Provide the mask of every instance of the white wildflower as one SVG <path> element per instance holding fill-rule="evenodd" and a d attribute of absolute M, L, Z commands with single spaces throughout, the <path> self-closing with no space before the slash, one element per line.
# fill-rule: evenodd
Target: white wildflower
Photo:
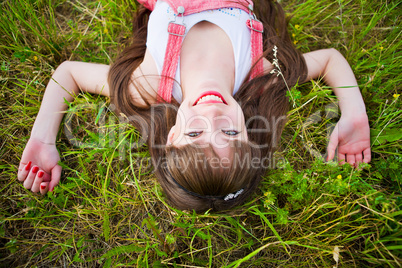
<path fill-rule="evenodd" d="M 275 45 L 274 44 L 273 53 L 274 58 L 272 64 L 275 68 L 272 70 L 271 70 L 270 74 L 276 74 L 277 77 L 282 76 L 283 79 L 288 90 L 290 94 L 290 96 L 293 102 L 293 107 L 297 106 L 296 105 L 292 94 L 281 71 L 281 70 L 277 56 L 278 50 L 277 46 Z"/>

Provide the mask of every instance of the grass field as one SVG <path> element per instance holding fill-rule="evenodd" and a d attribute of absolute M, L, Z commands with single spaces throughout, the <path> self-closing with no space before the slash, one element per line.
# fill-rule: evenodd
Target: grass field
<path fill-rule="evenodd" d="M 62 181 L 53 193 L 42 196 L 25 189 L 16 177 L 18 164 L 38 110 L 47 83 L 56 67 L 66 59 L 110 64 L 131 34 L 131 16 L 136 7 L 134 1 L 120 0 L 81 1 L 41 0 L 16 0 L 0 2 L 0 211 L 0 267 L 279 267 L 400 267 L 402 262 L 402 174 L 402 113 L 401 109 L 402 59 L 402 1 L 334 0 L 280 0 L 291 17 L 289 28 L 296 46 L 303 52 L 332 46 L 342 52 L 354 70 L 365 101 L 370 122 L 372 142 L 372 162 L 361 170 L 322 161 L 320 155 L 325 152 L 328 130 L 340 116 L 335 108 L 333 113 L 327 113 L 337 102 L 330 89 L 320 82 L 308 83 L 291 90 L 295 99 L 282 140 L 282 150 L 275 157 L 276 168 L 267 173 L 258 191 L 241 207 L 219 214 L 206 213 L 198 215 L 192 212 L 175 210 L 166 204 L 161 189 L 152 172 L 147 149 L 131 150 L 127 145 L 138 141 L 138 133 L 129 125 L 119 124 L 116 116 L 107 112 L 108 100 L 101 97 L 82 94 L 71 104 L 65 124 L 68 128 L 61 128 L 57 141 L 63 168 Z M 81 141 L 80 145 L 70 142 L 69 134 Z"/>

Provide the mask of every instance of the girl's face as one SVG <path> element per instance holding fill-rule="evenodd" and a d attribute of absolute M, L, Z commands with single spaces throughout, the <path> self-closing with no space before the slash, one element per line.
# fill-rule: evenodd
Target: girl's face
<path fill-rule="evenodd" d="M 230 141 L 236 140 L 247 141 L 247 131 L 245 125 L 244 115 L 239 104 L 234 99 L 231 95 L 223 96 L 219 93 L 215 91 L 207 91 L 194 98 L 185 99 L 180 106 L 177 114 L 176 123 L 171 129 L 168 135 L 167 145 L 172 145 L 178 147 L 189 144 L 203 148 L 211 145 L 216 153 L 222 158 L 228 156 L 230 149 Z"/>

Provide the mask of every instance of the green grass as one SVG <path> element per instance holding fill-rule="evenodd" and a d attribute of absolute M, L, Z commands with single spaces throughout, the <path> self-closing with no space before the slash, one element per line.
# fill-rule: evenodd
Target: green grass
<path fill-rule="evenodd" d="M 325 116 L 328 109 L 336 100 L 329 89 L 319 82 L 305 84 L 293 89 L 296 105 L 289 113 L 289 120 L 282 139 L 282 151 L 277 154 L 276 162 L 278 167 L 267 174 L 256 194 L 242 206 L 224 213 L 196 215 L 190 212 L 175 210 L 167 205 L 149 164 L 149 154 L 146 149 L 130 150 L 126 144 L 138 142 L 138 134 L 130 125 L 119 124 L 116 116 L 107 112 L 107 100 L 99 96 L 82 95 L 72 103 L 66 121 L 70 127 L 61 129 L 57 142 L 63 167 L 62 181 L 53 193 L 41 196 L 25 189 L 16 179 L 17 167 L 36 115 L 47 83 L 54 69 L 64 60 L 111 63 L 131 33 L 131 17 L 135 7 L 134 1 L 119 0 L 101 1 L 16 0 L 0 2 L 0 108 L 0 267 L 115 267 L 119 266 L 164 267 L 400 267 L 402 262 L 401 193 L 402 147 L 401 138 L 402 126 L 401 97 L 402 70 L 401 1 L 286 0 L 281 2 L 292 16 L 290 27 L 293 39 L 303 53 L 320 48 L 334 47 L 343 53 L 354 70 L 366 103 L 372 135 L 372 161 L 363 171 L 320 161 L 320 154 L 325 151 L 328 127 L 335 123 L 338 115 Z M 69 133 L 84 143 L 80 147 L 70 143 L 65 136 Z M 315 113 L 320 115 L 311 123 L 306 123 Z"/>

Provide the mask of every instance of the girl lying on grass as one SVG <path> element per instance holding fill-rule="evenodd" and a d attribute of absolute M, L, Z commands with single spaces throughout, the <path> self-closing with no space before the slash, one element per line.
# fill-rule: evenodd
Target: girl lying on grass
<path fill-rule="evenodd" d="M 70 101 L 81 91 L 109 96 L 117 114 L 124 114 L 146 139 L 151 155 L 156 175 L 170 204 L 181 209 L 193 209 L 197 211 L 228 209 L 241 203 L 254 191 L 269 165 L 265 162 L 275 150 L 284 126 L 288 105 L 286 91 L 297 83 L 302 83 L 321 77 L 334 91 L 338 98 L 342 115 L 330 137 L 327 152 L 327 160 L 333 160 L 337 151 L 338 160 L 354 165 L 363 162 L 369 162 L 371 158 L 368 120 L 363 101 L 352 70 L 342 55 L 333 48 L 302 54 L 294 48 L 288 33 L 284 12 L 278 3 L 271 1 L 259 1 L 255 7 L 250 0 L 228 1 L 186 1 L 162 0 L 156 1 L 141 1 L 145 6 L 140 6 L 134 19 L 132 43 L 122 52 L 111 66 L 107 65 L 79 62 L 63 62 L 56 70 L 46 89 L 42 104 L 20 162 L 18 178 L 28 190 L 44 194 L 53 190 L 60 180 L 61 168 L 58 164 L 60 157 L 55 145 L 56 136 L 66 107 L 65 100 Z"/>

